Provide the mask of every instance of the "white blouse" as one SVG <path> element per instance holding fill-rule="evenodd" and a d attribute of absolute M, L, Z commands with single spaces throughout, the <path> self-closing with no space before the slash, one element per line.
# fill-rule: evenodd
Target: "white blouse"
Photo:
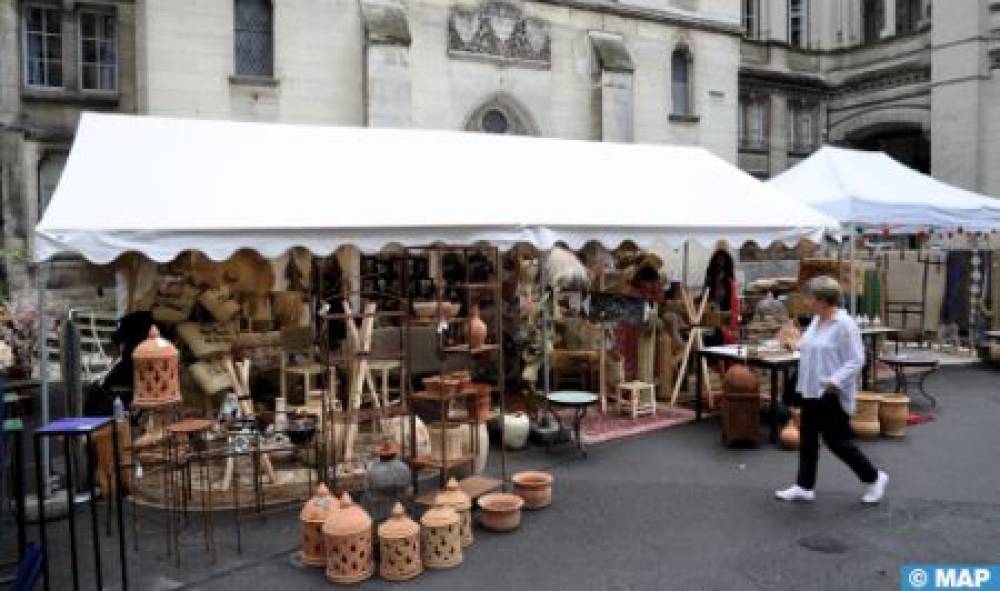
<path fill-rule="evenodd" d="M 803 397 L 809 399 L 819 399 L 830 386 L 837 391 L 842 408 L 849 416 L 854 413 L 858 378 L 865 362 L 865 354 L 860 332 L 856 324 L 845 310 L 837 310 L 832 320 L 823 322 L 815 315 L 800 342 L 800 359 L 796 389 Z"/>

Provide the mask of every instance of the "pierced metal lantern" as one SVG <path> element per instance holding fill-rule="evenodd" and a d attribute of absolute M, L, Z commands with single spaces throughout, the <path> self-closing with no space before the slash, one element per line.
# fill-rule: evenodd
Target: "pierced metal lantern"
<path fill-rule="evenodd" d="M 151 408 L 180 403 L 182 401 L 179 382 L 178 360 L 179 356 L 177 348 L 167 340 L 160 337 L 158 330 L 154 324 L 150 329 L 148 337 L 133 351 L 134 381 L 133 406 L 140 408 Z"/>
<path fill-rule="evenodd" d="M 322 567 L 326 565 L 326 556 L 324 538 L 322 529 L 331 512 L 339 509 L 339 500 L 331 496 L 327 486 L 322 483 L 317 487 L 316 494 L 305 503 L 300 514 L 302 537 L 302 543 L 301 562 L 307 566 Z"/>
<path fill-rule="evenodd" d="M 452 507 L 435 503 L 434 507 L 427 511 L 421 519 L 421 550 L 424 566 L 430 569 L 447 569 L 460 565 L 463 559 L 460 519 L 459 515 Z"/>
<path fill-rule="evenodd" d="M 326 576 L 330 582 L 342 584 L 353 584 L 369 579 L 374 573 L 373 540 L 372 520 L 363 508 L 353 503 L 349 494 L 345 492 L 341 498 L 338 509 L 331 512 L 323 526 L 324 544 L 326 555 Z"/>
<path fill-rule="evenodd" d="M 423 572 L 423 565 L 420 550 L 420 526 L 406 515 L 405 511 L 400 503 L 396 503 L 393 507 L 390 518 L 377 528 L 380 545 L 380 554 L 379 575 L 384 579 L 390 581 L 404 581 L 414 578 Z"/>
<path fill-rule="evenodd" d="M 458 513 L 460 520 L 461 542 L 463 547 L 470 546 L 474 541 L 471 512 L 472 506 L 472 502 L 471 497 L 462 490 L 455 478 L 450 478 L 446 485 L 445 490 L 437 495 L 435 503 L 451 507 Z"/>

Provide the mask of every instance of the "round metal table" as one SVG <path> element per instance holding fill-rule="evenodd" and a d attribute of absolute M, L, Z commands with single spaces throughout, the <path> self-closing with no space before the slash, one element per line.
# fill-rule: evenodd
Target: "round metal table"
<path fill-rule="evenodd" d="M 936 399 L 925 390 L 924 383 L 927 377 L 939 369 L 940 361 L 928 355 L 918 354 L 894 354 L 880 356 L 878 360 L 892 368 L 896 377 L 896 392 L 907 394 L 907 386 L 911 383 L 917 386 L 920 394 L 930 402 L 932 407 L 936 407 Z M 904 370 L 914 369 L 920 372 L 909 377 Z"/>
<path fill-rule="evenodd" d="M 597 403 L 598 399 L 597 395 L 589 392 L 569 390 L 550 392 L 546 397 L 550 407 L 553 406 L 574 409 L 573 428 L 574 437 L 579 451 L 586 457 L 587 454 L 583 447 L 581 432 L 581 424 L 589 408 Z M 553 413 L 558 419 L 558 414 Z"/>

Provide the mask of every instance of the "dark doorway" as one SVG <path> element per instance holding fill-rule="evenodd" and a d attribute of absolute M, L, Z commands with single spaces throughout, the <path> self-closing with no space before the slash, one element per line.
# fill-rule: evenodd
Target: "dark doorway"
<path fill-rule="evenodd" d="M 884 129 L 868 130 L 848 137 L 845 143 L 849 147 L 865 150 L 882 151 L 902 163 L 922 173 L 930 174 L 931 164 L 930 141 L 923 131 L 917 127 L 895 127 Z"/>

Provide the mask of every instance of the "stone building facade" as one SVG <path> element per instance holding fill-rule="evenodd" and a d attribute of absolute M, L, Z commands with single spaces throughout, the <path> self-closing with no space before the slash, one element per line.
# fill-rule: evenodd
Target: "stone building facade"
<path fill-rule="evenodd" d="M 10 254 L 32 252 L 31 231 L 56 183 L 81 110 L 109 110 L 153 115 L 340 125 L 439 128 L 609 141 L 701 145 L 762 178 L 775 175 L 826 142 L 886 150 L 917 168 L 962 186 L 1000 196 L 1000 0 L 479 0 L 0 0 L 0 193 L 6 283 L 12 292 L 31 288 L 30 271 Z M 70 288 L 94 272 L 69 259 L 52 264 L 52 286 Z M 664 179 L 664 200 L 671 199 L 669 179 Z"/>
<path fill-rule="evenodd" d="M 4 257 L 2 285 L 6 293 L 30 297 L 34 282 L 28 260 L 33 249 L 32 230 L 55 188 L 69 150 L 80 113 L 85 110 L 135 112 L 134 7 L 132 0 L 33 0 L 29 2 L 6 0 L 0 2 L 0 225 Z M 93 285 L 106 282 L 106 277 L 94 277 L 98 271 L 70 258 L 54 261 L 48 268 L 49 285 L 57 290 L 66 306 L 78 302 L 92 303 L 98 295 Z"/>
<path fill-rule="evenodd" d="M 782 171 L 825 142 L 861 148 L 884 150 L 905 163 L 950 183 L 1000 197 L 1000 0 L 740 0 L 745 39 L 741 49 L 739 127 L 739 162 L 743 168 L 764 179 Z"/>

